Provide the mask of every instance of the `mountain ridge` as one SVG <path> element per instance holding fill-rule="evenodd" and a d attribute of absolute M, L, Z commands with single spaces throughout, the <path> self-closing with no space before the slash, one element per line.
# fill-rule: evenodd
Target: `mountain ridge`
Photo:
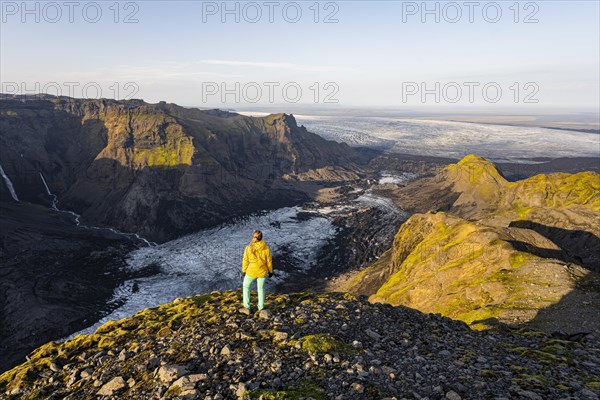
<path fill-rule="evenodd" d="M 0 157 L 4 169 L 11 178 L 17 191 L 26 201 L 49 202 L 39 174 L 43 174 L 51 190 L 64 206 L 82 215 L 83 220 L 95 225 L 115 227 L 126 232 L 135 232 L 155 241 L 164 241 L 201 228 L 214 225 L 230 217 L 264 209 L 297 203 L 309 197 L 298 182 L 307 179 L 314 181 L 349 180 L 358 179 L 357 171 L 370 157 L 344 144 L 328 141 L 297 125 L 293 116 L 284 113 L 257 118 L 217 111 L 189 109 L 166 103 L 148 104 L 138 100 L 119 101 L 109 100 L 52 99 L 26 101 L 0 100 Z"/>

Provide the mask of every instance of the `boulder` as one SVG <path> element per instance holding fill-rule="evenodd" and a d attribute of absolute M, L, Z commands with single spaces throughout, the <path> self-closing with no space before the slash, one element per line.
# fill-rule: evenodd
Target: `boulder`
<path fill-rule="evenodd" d="M 158 376 L 161 382 L 166 383 L 170 383 L 174 381 L 184 375 L 187 371 L 186 367 L 179 365 L 165 365 L 160 368 L 158 372 Z"/>
<path fill-rule="evenodd" d="M 101 389 L 96 393 L 100 396 L 111 396 L 121 390 L 126 388 L 127 384 L 123 377 L 119 376 L 112 379 L 101 387 Z"/>

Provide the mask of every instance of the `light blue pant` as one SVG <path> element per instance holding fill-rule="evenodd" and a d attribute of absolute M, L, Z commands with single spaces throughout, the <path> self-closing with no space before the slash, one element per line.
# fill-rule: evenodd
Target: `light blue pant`
<path fill-rule="evenodd" d="M 252 278 L 247 275 L 245 275 L 243 283 L 243 304 L 246 308 L 250 309 L 250 286 L 255 279 L 257 281 L 258 301 L 258 309 L 261 310 L 264 308 L 265 295 L 264 286 L 266 277 L 256 278 Z"/>

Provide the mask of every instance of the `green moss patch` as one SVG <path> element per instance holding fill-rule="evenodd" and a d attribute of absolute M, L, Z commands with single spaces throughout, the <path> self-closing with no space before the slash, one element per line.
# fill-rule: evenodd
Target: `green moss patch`
<path fill-rule="evenodd" d="M 306 382 L 296 388 L 291 388 L 287 390 L 277 391 L 269 391 L 265 390 L 261 391 L 246 392 L 245 395 L 247 395 L 252 399 L 275 400 L 281 400 L 285 399 L 296 400 L 308 398 L 312 398 L 316 400 L 325 400 L 325 390 L 320 386 L 311 382 Z"/>
<path fill-rule="evenodd" d="M 314 353 L 318 354 L 323 353 L 339 353 L 344 354 L 351 353 L 355 351 L 353 347 L 345 343 L 335 336 L 328 334 L 314 334 L 301 337 L 300 342 L 303 350 L 309 353 Z"/>

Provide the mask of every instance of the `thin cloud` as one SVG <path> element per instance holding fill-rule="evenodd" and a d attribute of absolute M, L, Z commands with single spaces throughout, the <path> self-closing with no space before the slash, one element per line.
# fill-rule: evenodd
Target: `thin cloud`
<path fill-rule="evenodd" d="M 112 80 L 141 80 L 164 81 L 202 81 L 208 78 L 233 79 L 239 79 L 245 76 L 241 74 L 232 74 L 215 71 L 199 70 L 189 63 L 171 63 L 166 65 L 156 66 L 119 65 L 109 68 L 103 68 L 95 70 L 83 71 L 71 71 L 67 74 L 70 78 L 77 77 L 80 79 L 97 80 L 106 80 L 106 77 L 111 77 Z"/>
<path fill-rule="evenodd" d="M 348 69 L 342 69 L 338 67 L 326 66 L 318 66 L 304 65 L 289 63 L 265 62 L 244 61 L 236 60 L 207 59 L 198 61 L 199 64 L 203 64 L 227 66 L 240 66 L 261 68 L 280 69 L 310 72 L 335 72 L 352 71 Z"/>

